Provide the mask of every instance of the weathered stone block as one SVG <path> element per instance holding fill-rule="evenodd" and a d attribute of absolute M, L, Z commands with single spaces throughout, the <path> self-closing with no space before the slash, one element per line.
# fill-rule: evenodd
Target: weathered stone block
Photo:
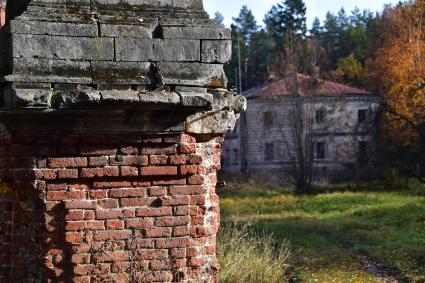
<path fill-rule="evenodd" d="M 19 108 L 22 107 L 44 107 L 49 105 L 51 94 L 51 89 L 14 89 L 10 88 L 6 93 L 7 99 L 7 105 L 6 106 Z"/>
<path fill-rule="evenodd" d="M 201 59 L 202 57 L 202 62 L 207 63 L 221 63 L 223 64 L 228 62 L 231 60 L 232 46 L 230 40 L 202 40 L 202 52 Z"/>
<path fill-rule="evenodd" d="M 200 61 L 200 40 L 173 40 L 151 39 L 118 38 L 116 40 L 116 57 L 117 61 L 179 61 L 183 62 L 188 61 Z"/>
<path fill-rule="evenodd" d="M 204 112 L 195 114 L 189 117 L 186 122 L 186 131 L 190 133 L 203 134 L 215 134 L 221 132 L 225 132 L 229 133 L 233 131 L 238 117 L 234 112 L 224 110 L 219 112 Z"/>
<path fill-rule="evenodd" d="M 13 57 L 34 58 L 57 59 L 86 60 L 114 60 L 114 41 L 110 38 L 71 37 L 57 36 L 39 35 L 13 34 Z"/>
<path fill-rule="evenodd" d="M 13 69 L 14 73 L 24 74 L 31 75 L 36 75 L 40 76 L 43 75 L 48 77 L 51 76 L 62 76 L 79 77 L 83 77 L 90 78 L 90 62 L 86 61 L 62 60 L 43 59 L 31 58 L 13 58 Z"/>
<path fill-rule="evenodd" d="M 147 39 L 152 38 L 152 34 L 154 30 L 157 23 L 152 23 L 152 25 L 135 25 L 113 24 L 101 24 L 100 26 L 101 36 L 106 37 L 121 37 L 142 38 Z"/>
<path fill-rule="evenodd" d="M 66 107 L 71 107 L 81 105 L 88 105 L 99 104 L 101 100 L 101 97 L 100 92 L 96 91 L 78 91 L 74 92 L 64 92 L 62 95 L 63 101 L 63 105 Z"/>
<path fill-rule="evenodd" d="M 138 92 L 134 91 L 122 91 L 112 90 L 108 91 L 104 90 L 105 91 L 101 91 L 101 99 L 106 102 L 110 102 L 115 103 L 119 102 L 122 103 L 130 103 L 139 102 L 139 96 Z"/>
<path fill-rule="evenodd" d="M 163 37 L 167 39 L 210 39 L 225 40 L 231 38 L 230 32 L 227 28 L 223 27 L 211 26 L 163 26 Z"/>
<path fill-rule="evenodd" d="M 93 78 L 93 83 L 98 84 L 98 83 L 121 84 L 149 84 L 149 70 L 151 63 L 147 62 L 126 62 L 104 61 L 92 61 L 91 64 L 91 74 Z"/>
<path fill-rule="evenodd" d="M 140 93 L 139 98 L 140 96 L 140 102 L 153 105 L 157 104 L 161 104 L 176 105 L 180 104 L 180 98 L 178 94 L 170 92 L 162 92 L 158 91 L 156 92 L 150 92 Z"/>
<path fill-rule="evenodd" d="M 181 100 L 181 104 L 185 107 L 193 107 L 208 108 L 212 108 L 213 100 L 213 95 L 212 95 L 208 93 L 196 93 L 180 92 Z"/>
<path fill-rule="evenodd" d="M 25 21 L 21 20 L 13 20 L 10 25 L 12 33 L 19 34 L 46 35 L 62 35 L 66 36 L 87 37 L 94 37 L 98 36 L 98 32 L 96 23 L 87 24 L 79 23 L 52 22 L 38 21 L 33 21 L 29 20 Z"/>
<path fill-rule="evenodd" d="M 198 86 L 207 87 L 211 86 L 214 87 L 224 87 L 227 83 L 227 79 L 224 73 L 223 66 L 218 64 L 187 63 L 161 62 L 163 63 L 159 63 L 164 77 L 165 84 L 180 85 Z"/>

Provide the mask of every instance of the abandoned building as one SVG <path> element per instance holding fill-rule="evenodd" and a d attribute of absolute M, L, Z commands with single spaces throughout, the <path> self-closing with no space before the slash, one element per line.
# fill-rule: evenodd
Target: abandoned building
<path fill-rule="evenodd" d="M 204 10 L 202 0 L 118 0 L 2 0 L 0 41 L 0 282 L 212 282 L 217 282 L 218 265 L 215 253 L 216 235 L 219 225 L 219 203 L 215 190 L 224 134 L 233 130 L 240 113 L 246 109 L 246 99 L 222 88 L 227 85 L 222 65 L 231 58 L 230 30 L 212 21 Z"/>
<path fill-rule="evenodd" d="M 321 177 L 342 179 L 351 178 L 362 171 L 367 171 L 376 159 L 376 139 L 378 114 L 380 110 L 380 98 L 372 93 L 367 91 L 332 82 L 312 78 L 308 76 L 299 74 L 295 79 L 284 79 L 267 83 L 244 93 L 248 101 L 248 110 L 242 116 L 234 132 L 227 134 L 223 152 L 223 170 L 230 172 L 252 172 L 282 174 L 284 177 L 286 170 L 291 168 L 298 159 L 297 151 L 299 145 L 303 150 L 305 159 L 310 158 L 316 177 Z M 299 125 L 296 120 L 304 122 Z M 311 151 L 305 148 L 311 146 Z M 300 108 L 298 114 L 296 108 Z"/>

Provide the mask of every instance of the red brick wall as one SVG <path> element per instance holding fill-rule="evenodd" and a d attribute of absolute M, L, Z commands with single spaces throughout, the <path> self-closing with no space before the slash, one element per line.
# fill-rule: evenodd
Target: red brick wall
<path fill-rule="evenodd" d="M 6 19 L 5 8 L 1 7 L 0 8 L 0 28 L 5 25 L 6 21 Z"/>
<path fill-rule="evenodd" d="M 92 135 L 19 135 L 5 136 L 0 139 L 0 178 L 8 184 L 9 192 L 0 194 L 0 221 L 2 225 L 0 233 L 0 282 L 94 282 L 156 282 L 173 281 L 214 282 L 218 266 L 215 255 L 215 237 L 219 224 L 219 213 L 218 198 L 215 193 L 216 173 L 219 168 L 222 137 L 213 137 L 207 141 L 196 140 L 193 136 L 184 135 L 172 136 Z"/>

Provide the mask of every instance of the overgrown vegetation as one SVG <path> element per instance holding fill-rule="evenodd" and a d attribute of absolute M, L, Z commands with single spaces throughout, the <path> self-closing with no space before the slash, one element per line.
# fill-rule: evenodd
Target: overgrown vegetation
<path fill-rule="evenodd" d="M 240 181 L 236 185 L 230 181 L 225 192 L 221 192 L 222 217 L 224 224 L 222 232 L 228 242 L 231 238 L 226 223 L 252 223 L 253 230 L 273 236 L 278 243 L 291 243 L 290 255 L 285 263 L 293 266 L 293 275 L 305 282 L 382 282 L 378 276 L 366 270 L 364 264 L 357 258 L 361 255 L 367 255 L 375 258 L 387 265 L 411 282 L 425 282 L 425 209 L 425 197 L 417 192 L 425 191 L 421 184 L 415 183 L 415 188 L 396 191 L 385 191 L 383 185 L 378 187 L 381 191 L 368 192 L 364 186 L 356 187 L 345 185 L 333 188 L 328 193 L 322 188 L 322 192 L 308 196 L 293 195 L 289 190 L 257 183 L 253 181 L 242 183 Z M 228 265 L 222 263 L 224 273 L 228 273 Z M 222 239 L 218 248 L 223 250 L 222 243 Z M 249 269 L 257 269 L 252 264 Z M 244 248 L 240 248 L 241 257 Z M 238 281 L 242 282 L 258 282 L 256 281 Z"/>
<path fill-rule="evenodd" d="M 218 248 L 217 253 L 222 269 L 220 273 L 220 282 L 227 283 L 250 282 L 262 282 L 267 283 L 282 282 L 287 266 L 285 262 L 289 254 L 288 246 L 285 242 L 277 243 L 271 235 L 254 235 L 248 225 L 228 224 L 221 231 L 218 237 Z"/>
<path fill-rule="evenodd" d="M 51 91 L 51 95 L 50 104 L 51 108 L 56 109 L 58 109 L 59 108 L 63 101 L 63 99 L 62 95 L 58 89 L 52 88 Z"/>

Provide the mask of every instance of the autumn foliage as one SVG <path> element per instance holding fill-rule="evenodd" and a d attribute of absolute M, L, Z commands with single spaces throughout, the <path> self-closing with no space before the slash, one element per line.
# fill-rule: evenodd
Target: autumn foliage
<path fill-rule="evenodd" d="M 377 50 L 376 58 L 369 62 L 372 76 L 387 106 L 385 115 L 387 139 L 404 146 L 417 146 L 425 135 L 425 16 L 425 0 L 419 0 L 385 9 L 379 24 L 379 29 L 383 40 L 381 48 Z"/>

